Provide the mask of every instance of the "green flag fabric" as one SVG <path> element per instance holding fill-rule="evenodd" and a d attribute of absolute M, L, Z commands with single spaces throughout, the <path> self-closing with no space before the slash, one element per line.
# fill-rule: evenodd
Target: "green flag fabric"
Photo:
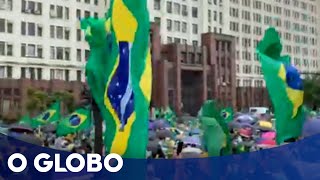
<path fill-rule="evenodd" d="M 93 97 L 101 112 L 106 124 L 105 137 L 104 139 L 107 153 L 116 153 L 126 158 L 145 158 L 148 136 L 148 125 L 149 107 L 151 96 L 152 71 L 151 70 L 151 58 L 149 46 L 149 32 L 150 28 L 149 19 L 149 14 L 147 8 L 147 0 L 138 0 L 134 1 L 128 0 L 111 0 L 109 10 L 105 18 L 99 19 L 86 19 L 82 21 L 82 27 L 86 32 L 86 39 L 90 46 L 90 56 L 86 68 L 86 76 Z"/>
<path fill-rule="evenodd" d="M 221 115 L 227 124 L 228 123 L 230 122 L 233 121 L 234 111 L 233 113 L 233 108 L 229 107 L 227 108 L 226 108 L 221 111 Z"/>
<path fill-rule="evenodd" d="M 32 120 L 29 115 L 30 114 L 27 114 L 23 116 L 22 117 L 19 121 L 19 124 L 23 125 L 27 125 L 32 126 L 31 122 L 32 124 Z"/>
<path fill-rule="evenodd" d="M 294 138 L 294 139 L 298 138 L 301 134 L 302 129 L 305 117 L 304 118 L 303 97 L 304 93 L 303 88 L 303 82 L 297 69 L 290 64 L 290 56 L 281 56 L 282 46 L 278 32 L 273 27 L 266 30 L 263 40 L 258 44 L 257 51 L 261 64 L 264 77 L 269 94 L 274 107 L 276 121 L 277 143 L 280 144 L 290 139 Z"/>
<path fill-rule="evenodd" d="M 32 119 L 32 120 L 31 124 L 32 128 L 38 128 L 40 126 L 46 125 L 50 123 L 59 121 L 60 119 L 61 114 L 60 113 L 60 101 L 58 101 L 53 104 L 44 112 L 38 116 Z"/>
<path fill-rule="evenodd" d="M 215 118 L 209 117 L 200 117 L 201 128 L 203 129 L 203 134 L 202 136 L 204 149 L 208 152 L 208 156 L 211 157 L 215 156 L 219 156 L 221 155 L 221 151 L 226 144 L 226 136 L 223 131 L 221 127 Z"/>
<path fill-rule="evenodd" d="M 57 135 L 59 136 L 63 136 L 74 133 L 84 130 L 86 130 L 90 128 L 92 123 L 91 116 L 91 110 L 86 108 L 82 108 L 78 109 L 74 112 L 59 122 L 57 129 Z"/>
<path fill-rule="evenodd" d="M 215 152 L 218 147 L 220 147 L 222 151 L 222 155 L 228 155 L 232 153 L 231 140 L 229 129 L 227 124 L 224 119 L 221 115 L 221 111 L 217 104 L 217 102 L 213 100 L 209 100 L 204 103 L 199 113 L 200 114 L 200 118 L 199 118 L 203 128 L 204 132 L 204 141 L 210 140 L 210 142 L 203 142 L 206 144 L 214 143 L 210 146 L 214 149 L 211 150 L 209 146 L 207 146 L 208 154 L 211 155 L 210 151 Z M 224 136 L 225 138 L 223 142 L 217 141 L 211 142 L 210 138 L 215 138 L 221 131 L 216 128 L 218 127 L 210 127 L 211 125 L 206 123 L 215 123 L 212 121 L 216 121 L 221 129 L 224 135 L 219 135 L 219 138 L 220 137 Z M 221 140 L 221 138 L 218 139 Z M 223 144 L 223 146 L 220 145 Z M 212 130 L 215 129 L 217 130 Z"/>

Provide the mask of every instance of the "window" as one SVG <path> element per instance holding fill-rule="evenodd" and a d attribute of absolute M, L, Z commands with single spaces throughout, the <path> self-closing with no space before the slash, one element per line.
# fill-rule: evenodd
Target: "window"
<path fill-rule="evenodd" d="M 42 80 L 42 68 L 37 68 L 37 78 L 38 80 Z"/>
<path fill-rule="evenodd" d="M 21 78 L 26 78 L 26 68 L 22 67 L 21 70 Z"/>
<path fill-rule="evenodd" d="M 65 57 L 64 55 L 65 60 L 70 60 L 70 50 L 71 52 L 70 48 L 65 48 Z"/>
<path fill-rule="evenodd" d="M 76 14 L 76 16 L 79 20 L 81 17 L 81 10 L 77 9 Z"/>
<path fill-rule="evenodd" d="M 87 18 L 90 17 L 90 12 L 89 11 L 85 11 L 84 15 L 86 19 Z"/>
<path fill-rule="evenodd" d="M 60 6 L 55 7 L 57 8 L 57 18 L 62 19 L 63 17 L 63 8 L 64 7 Z"/>
<path fill-rule="evenodd" d="M 180 15 L 180 4 L 176 3 L 174 3 L 174 14 Z"/>
<path fill-rule="evenodd" d="M 13 33 L 13 23 L 9 22 L 7 22 L 7 33 Z"/>
<path fill-rule="evenodd" d="M 82 75 L 81 70 L 77 70 L 77 81 L 81 81 L 82 77 Z"/>
<path fill-rule="evenodd" d="M 70 36 L 70 30 L 67 28 L 65 28 L 65 39 L 68 40 L 69 40 Z"/>
<path fill-rule="evenodd" d="M 51 38 L 55 38 L 55 26 L 51 25 L 50 28 L 50 36 Z"/>
<path fill-rule="evenodd" d="M 167 13 L 172 13 L 172 2 L 167 2 Z"/>
<path fill-rule="evenodd" d="M 57 47 L 56 50 L 56 59 L 61 60 L 63 60 L 63 48 L 61 47 Z"/>
<path fill-rule="evenodd" d="M 97 12 L 94 12 L 94 18 L 96 18 L 96 20 L 99 16 Z"/>
<path fill-rule="evenodd" d="M 65 81 L 69 81 L 69 70 L 65 70 Z"/>
<path fill-rule="evenodd" d="M 85 50 L 85 59 L 87 62 L 90 55 L 90 50 Z"/>
<path fill-rule="evenodd" d="M 154 3 L 154 10 L 160 10 L 161 8 L 160 0 L 155 0 Z"/>
<path fill-rule="evenodd" d="M 176 32 L 180 32 L 180 21 L 174 21 L 174 28 Z"/>
<path fill-rule="evenodd" d="M 170 31 L 172 30 L 172 20 L 168 19 L 167 20 L 167 30 Z"/>
<path fill-rule="evenodd" d="M 159 27 L 160 29 L 161 27 L 161 18 L 160 17 L 156 17 L 155 16 L 154 21 Z"/>
<path fill-rule="evenodd" d="M 67 7 L 65 7 L 65 19 L 67 19 L 68 21 L 69 17 L 69 8 Z"/>
<path fill-rule="evenodd" d="M 33 58 L 38 57 L 42 57 L 42 47 L 38 45 L 39 46 L 37 46 L 33 44 L 21 44 L 21 57 L 31 57 Z"/>
<path fill-rule="evenodd" d="M 34 80 L 35 78 L 35 69 L 33 68 L 29 68 L 30 74 L 30 79 Z"/>
<path fill-rule="evenodd" d="M 0 66 L 0 78 L 5 78 L 5 67 L 4 66 Z"/>
<path fill-rule="evenodd" d="M 63 39 L 63 28 L 64 27 L 58 26 L 56 28 L 56 37 L 59 39 Z"/>
<path fill-rule="evenodd" d="M 12 0 L 0 0 L 0 10 L 7 10 L 12 11 Z"/>
<path fill-rule="evenodd" d="M 37 27 L 37 36 L 42 37 L 42 26 L 38 24 Z"/>
<path fill-rule="evenodd" d="M 182 32 L 185 33 L 187 32 L 187 23 L 186 22 L 182 22 Z"/>
<path fill-rule="evenodd" d="M 81 62 L 82 57 L 81 56 L 81 49 L 77 49 L 77 61 Z"/>
<path fill-rule="evenodd" d="M 12 67 L 10 66 L 5 67 L 7 68 L 7 78 L 12 78 Z"/>
<path fill-rule="evenodd" d="M 51 46 L 50 49 L 50 59 L 55 59 L 55 47 Z"/>
<path fill-rule="evenodd" d="M 35 23 L 28 23 L 28 35 L 33 36 L 35 36 Z"/>
<path fill-rule="evenodd" d="M 82 37 L 81 33 L 81 29 L 77 29 L 77 41 L 81 41 Z"/>
<path fill-rule="evenodd" d="M 188 16 L 188 10 L 186 5 L 182 5 L 182 15 L 184 16 Z"/>
<path fill-rule="evenodd" d="M 5 19 L 0 19 L 0 32 L 5 32 Z"/>
<path fill-rule="evenodd" d="M 174 38 L 174 43 L 180 44 L 181 41 L 180 38 Z"/>
<path fill-rule="evenodd" d="M 192 30 L 193 34 L 198 34 L 198 28 L 197 24 L 193 24 L 192 26 Z"/>
<path fill-rule="evenodd" d="M 168 44 L 172 43 L 172 37 L 167 37 L 167 42 Z"/>
<path fill-rule="evenodd" d="M 86 2 L 84 3 L 90 4 L 90 0 L 83 0 Z"/>
<path fill-rule="evenodd" d="M 0 42 L 0 55 L 5 55 L 5 42 Z"/>
<path fill-rule="evenodd" d="M 196 7 L 192 7 L 192 16 L 193 18 L 197 18 L 198 16 L 198 8 Z"/>
<path fill-rule="evenodd" d="M 13 56 L 13 45 L 9 44 L 7 44 L 7 56 Z"/>

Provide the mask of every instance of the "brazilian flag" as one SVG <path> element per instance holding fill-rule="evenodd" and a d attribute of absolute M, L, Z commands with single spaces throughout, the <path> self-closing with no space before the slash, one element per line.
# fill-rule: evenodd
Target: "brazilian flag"
<path fill-rule="evenodd" d="M 63 136 L 85 130 L 90 128 L 92 123 L 91 116 L 91 110 L 86 108 L 82 108 L 78 109 L 74 112 L 59 122 L 57 129 L 57 135 L 59 136 Z"/>
<path fill-rule="evenodd" d="M 287 140 L 296 139 L 301 135 L 304 121 L 304 112 L 303 101 L 304 93 L 303 82 L 297 69 L 291 65 L 289 56 L 281 56 L 282 46 L 278 32 L 273 27 L 266 30 L 264 38 L 259 44 L 257 48 L 257 52 L 260 58 L 260 60 L 264 77 L 269 94 L 274 107 L 276 121 L 277 143 L 280 144 Z"/>
<path fill-rule="evenodd" d="M 149 32 L 150 28 L 149 15 L 147 8 L 147 0 L 111 0 L 109 10 L 105 18 L 97 19 L 90 18 L 82 20 L 81 26 L 86 32 L 86 38 L 90 47 L 90 56 L 86 66 L 86 75 L 88 84 L 91 90 L 91 93 L 101 112 L 106 124 L 104 143 L 106 147 L 107 153 L 116 153 L 125 158 L 145 158 L 148 136 L 148 122 L 152 83 L 151 57 L 149 45 Z"/>
<path fill-rule="evenodd" d="M 57 101 L 57 102 L 53 104 L 44 112 L 38 116 L 32 119 L 32 120 L 31 124 L 32 128 L 38 128 L 40 126 L 46 125 L 50 123 L 59 121 L 60 119 L 61 114 L 60 113 L 60 101 Z"/>
<path fill-rule="evenodd" d="M 227 108 L 226 108 L 221 111 L 221 115 L 225 121 L 227 123 L 231 122 L 233 119 L 234 114 L 233 113 L 233 108 L 229 107 Z"/>

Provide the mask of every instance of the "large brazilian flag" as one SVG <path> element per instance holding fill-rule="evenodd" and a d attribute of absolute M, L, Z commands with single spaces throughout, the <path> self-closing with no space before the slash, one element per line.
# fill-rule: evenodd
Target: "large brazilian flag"
<path fill-rule="evenodd" d="M 276 121 L 277 143 L 280 144 L 290 139 L 297 139 L 301 134 L 302 129 L 305 117 L 304 116 L 303 99 L 304 93 L 303 86 L 303 82 L 297 69 L 291 65 L 289 56 L 281 56 L 282 46 L 278 32 L 273 27 L 266 30 L 264 38 L 259 44 L 257 48 L 257 52 L 260 58 L 260 60 L 264 77 L 269 94 L 274 107 Z"/>
<path fill-rule="evenodd" d="M 94 98 L 98 105 L 106 124 L 105 139 L 105 144 L 107 153 L 116 153 L 126 158 L 146 158 L 146 153 L 149 106 L 151 95 L 151 82 L 152 78 L 151 65 L 151 59 L 149 45 L 149 16 L 147 8 L 147 0 L 112 0 L 110 4 L 109 10 L 105 18 L 97 20 L 93 19 L 89 19 L 83 22 L 82 28 L 86 30 L 86 38 L 90 45 L 91 51 L 90 57 L 86 67 L 86 74 L 88 83 Z"/>

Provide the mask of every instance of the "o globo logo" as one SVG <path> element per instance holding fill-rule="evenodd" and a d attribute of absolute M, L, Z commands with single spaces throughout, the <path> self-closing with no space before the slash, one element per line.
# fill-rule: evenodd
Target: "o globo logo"
<path fill-rule="evenodd" d="M 66 160 L 66 167 L 61 167 L 60 160 L 60 154 L 54 154 L 54 161 L 49 160 L 51 156 L 45 153 L 41 153 L 36 156 L 33 163 L 35 168 L 40 172 L 48 172 L 54 167 L 54 172 L 72 172 L 76 173 L 82 171 L 87 166 L 87 172 L 98 172 L 102 170 L 103 166 L 106 170 L 110 172 L 115 173 L 121 170 L 123 166 L 123 160 L 121 156 L 117 154 L 109 154 L 104 158 L 103 163 L 101 162 L 102 158 L 100 154 L 87 154 L 87 160 L 80 154 L 74 153 L 69 155 Z M 27 160 L 25 156 L 19 153 L 16 153 L 11 155 L 8 159 L 7 163 L 9 168 L 12 172 L 19 173 L 25 170 L 28 164 Z M 111 159 L 117 160 L 117 164 L 114 168 L 110 164 Z M 17 159 L 21 160 L 21 165 L 17 166 L 12 162 Z M 73 160 L 78 160 L 79 162 L 76 167 L 72 163 Z M 40 165 L 40 161 L 42 161 L 42 165 Z"/>

